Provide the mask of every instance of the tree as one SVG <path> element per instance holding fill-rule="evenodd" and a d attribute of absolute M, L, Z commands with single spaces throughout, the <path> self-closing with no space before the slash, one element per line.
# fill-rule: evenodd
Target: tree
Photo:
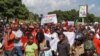
<path fill-rule="evenodd" d="M 95 21 L 100 23 L 100 17 L 96 17 L 95 20 Z"/>
<path fill-rule="evenodd" d="M 22 4 L 21 0 L 0 0 L 0 16 L 6 17 L 9 18 L 15 18 L 24 19 L 28 19 L 29 17 L 29 13 L 30 13 L 24 4 Z M 35 17 L 35 14 L 33 14 L 34 15 Z M 38 15 L 36 15 L 36 16 L 37 16 Z"/>
<path fill-rule="evenodd" d="M 85 22 L 90 23 L 95 21 L 95 15 L 93 14 L 88 14 L 86 18 L 85 17 Z"/>
<path fill-rule="evenodd" d="M 39 16 L 36 14 L 31 13 L 33 12 L 29 12 L 29 17 L 27 18 L 31 21 L 30 22 L 34 21 L 37 22 L 39 21 Z"/>
<path fill-rule="evenodd" d="M 60 22 L 64 20 L 70 20 L 68 21 L 72 20 L 71 21 L 79 20 L 77 21 L 82 21 L 82 18 L 79 17 L 79 11 L 78 11 L 74 9 L 67 11 L 56 10 L 48 13 L 49 14 L 57 14 L 58 21 Z M 85 17 L 85 22 L 94 22 L 95 16 L 94 14 L 88 14 L 86 18 Z"/>
<path fill-rule="evenodd" d="M 49 14 L 53 14 L 51 13 L 57 14 L 58 20 L 58 21 L 67 20 L 75 20 L 77 18 L 78 20 L 78 11 L 75 10 L 75 9 L 71 9 L 73 10 L 65 11 L 58 10 L 51 12 L 47 13 Z"/>

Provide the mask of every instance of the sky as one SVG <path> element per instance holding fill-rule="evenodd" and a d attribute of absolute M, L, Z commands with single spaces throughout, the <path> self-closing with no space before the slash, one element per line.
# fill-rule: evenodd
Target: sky
<path fill-rule="evenodd" d="M 95 15 L 100 17 L 100 5 L 99 7 L 100 3 L 100 0 L 22 0 L 22 3 L 25 4 L 29 11 L 34 13 L 41 14 L 46 14 L 51 11 L 58 10 L 63 10 L 64 11 L 74 9 L 79 10 L 79 6 L 82 5 L 87 4 L 88 6 L 88 12 L 91 13 L 95 14 Z"/>

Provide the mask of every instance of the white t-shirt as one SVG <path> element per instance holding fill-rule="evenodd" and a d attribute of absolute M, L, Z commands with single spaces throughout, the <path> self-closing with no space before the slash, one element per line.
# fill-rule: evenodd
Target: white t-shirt
<path fill-rule="evenodd" d="M 56 52 L 57 48 L 57 43 L 59 42 L 58 35 L 55 31 L 53 34 L 44 34 L 46 39 L 50 41 L 50 45 L 51 49 L 49 50 L 52 50 Z"/>
<path fill-rule="evenodd" d="M 57 43 L 59 42 L 58 35 L 55 31 L 52 35 L 51 33 L 52 40 L 50 42 L 51 50 L 55 51 L 56 53 L 57 49 Z"/>
<path fill-rule="evenodd" d="M 63 32 L 63 33 L 67 38 L 70 45 L 70 46 L 74 46 L 73 45 L 75 41 L 75 32 Z"/>
<path fill-rule="evenodd" d="M 15 38 L 21 38 L 23 34 L 21 30 L 20 29 L 16 31 L 11 31 L 15 34 Z M 13 44 L 16 46 L 22 46 L 22 43 L 20 39 L 19 42 Z"/>
<path fill-rule="evenodd" d="M 51 39 L 51 34 L 48 34 L 44 33 L 45 39 L 50 41 Z"/>

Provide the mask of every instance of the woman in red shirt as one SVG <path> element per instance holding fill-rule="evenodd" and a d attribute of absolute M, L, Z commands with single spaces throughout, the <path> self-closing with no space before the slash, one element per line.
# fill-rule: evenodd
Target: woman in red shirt
<path fill-rule="evenodd" d="M 7 56 L 14 56 L 14 51 L 13 53 L 14 47 L 14 40 L 15 36 L 12 32 L 12 30 L 9 26 L 6 28 L 6 32 L 4 36 L 4 54 Z"/>

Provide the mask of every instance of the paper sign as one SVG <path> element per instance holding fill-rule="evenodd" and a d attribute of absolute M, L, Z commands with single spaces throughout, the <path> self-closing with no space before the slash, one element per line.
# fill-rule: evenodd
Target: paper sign
<path fill-rule="evenodd" d="M 50 15 L 45 15 L 43 16 L 41 21 L 41 25 L 44 25 L 46 23 L 52 23 L 57 24 L 57 19 L 56 14 L 48 14 Z"/>

